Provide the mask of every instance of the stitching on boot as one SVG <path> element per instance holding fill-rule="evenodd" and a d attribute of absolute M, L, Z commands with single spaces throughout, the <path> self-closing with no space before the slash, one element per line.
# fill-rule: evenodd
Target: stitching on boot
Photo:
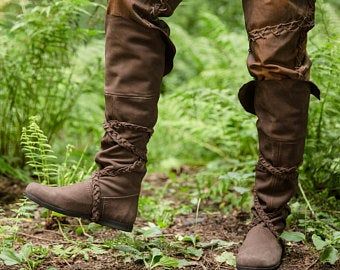
<path fill-rule="evenodd" d="M 287 23 L 283 23 L 271 26 L 267 26 L 262 28 L 256 29 L 249 31 L 248 36 L 249 40 L 254 41 L 258 39 L 266 39 L 268 35 L 280 36 L 286 33 L 299 31 L 298 30 L 303 28 L 306 32 L 314 27 L 314 17 L 309 15 L 309 16 L 304 17 L 301 19 L 292 21 Z"/>
<path fill-rule="evenodd" d="M 113 177 L 118 175 L 135 171 L 142 167 L 147 161 L 146 152 L 140 150 L 127 140 L 119 135 L 119 130 L 124 129 L 130 129 L 135 131 L 147 133 L 150 138 L 154 130 L 141 126 L 126 122 L 122 122 L 115 120 L 110 120 L 104 124 L 104 128 L 107 133 L 111 138 L 114 141 L 119 145 L 134 154 L 136 158 L 135 162 L 129 165 L 117 169 L 112 166 L 108 166 L 103 169 L 98 171 L 93 174 L 92 179 L 92 196 L 93 198 L 91 214 L 91 220 L 95 222 L 99 222 L 101 215 L 100 207 L 101 201 L 101 192 L 99 182 L 99 178 L 103 176 L 109 176 Z"/>
<path fill-rule="evenodd" d="M 256 190 L 254 190 L 254 207 L 255 209 L 254 214 L 254 218 L 251 226 L 255 226 L 262 222 L 263 222 L 268 229 L 272 232 L 275 237 L 279 238 L 279 233 L 272 222 L 272 219 L 282 212 L 288 206 L 284 205 L 276 211 L 271 213 L 266 213 L 263 208 L 259 200 L 260 200 L 257 194 Z M 272 175 L 280 179 L 289 181 L 297 178 L 297 167 L 286 168 L 284 167 L 275 167 L 270 164 L 261 154 L 257 165 L 257 169 L 268 172 Z"/>
<path fill-rule="evenodd" d="M 137 197 L 140 195 L 137 193 L 135 194 L 134 194 L 123 196 L 102 196 L 101 199 L 121 199 L 126 198 Z"/>

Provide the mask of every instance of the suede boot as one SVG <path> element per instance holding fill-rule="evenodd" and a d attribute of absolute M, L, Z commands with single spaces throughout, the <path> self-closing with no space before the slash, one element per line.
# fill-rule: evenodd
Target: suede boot
<path fill-rule="evenodd" d="M 257 124 L 260 154 L 256 172 L 253 213 L 254 217 L 252 225 L 237 256 L 237 270 L 277 269 L 280 265 L 283 249 L 279 236 L 285 228 L 285 220 L 289 213 L 288 202 L 296 192 L 298 175 L 297 168 L 302 161 L 307 125 L 309 94 L 313 94 L 319 98 L 319 90 L 314 84 L 308 81 L 311 65 L 306 49 L 308 31 L 314 27 L 315 0 L 289 0 L 285 1 L 263 0 L 243 0 L 244 18 L 249 41 L 249 52 L 247 62 L 249 72 L 257 80 L 244 84 L 239 93 L 239 98 L 246 111 L 257 115 L 258 119 Z"/>
<path fill-rule="evenodd" d="M 257 125 L 260 155 L 256 170 L 256 175 L 254 193 L 254 205 L 252 209 L 254 216 L 252 227 L 248 233 L 237 255 L 237 270 L 243 270 L 276 269 L 280 266 L 283 249 L 279 236 L 284 231 L 286 218 L 290 212 L 287 204 L 294 195 L 297 188 L 298 174 L 297 170 L 302 161 L 307 128 L 309 97 L 311 93 L 319 98 L 319 91 L 315 85 L 310 82 L 289 79 L 285 80 L 254 81 L 247 84 L 240 90 L 239 97 L 246 110 L 256 114 L 258 118 Z"/>
<path fill-rule="evenodd" d="M 146 172 L 146 147 L 157 119 L 157 103 L 159 99 L 161 80 L 164 75 L 170 72 L 175 49 L 168 36 L 168 29 L 165 23 L 158 19 L 158 16 L 169 16 L 180 1 L 170 1 L 172 5 L 166 4 L 162 1 L 146 2 L 119 0 L 109 1 L 106 22 L 106 49 L 105 58 L 106 66 L 105 101 L 106 105 L 105 114 L 106 121 L 104 125 L 105 133 L 101 143 L 102 149 L 96 156 L 96 161 L 100 169 L 93 174 L 91 178 L 79 183 L 63 187 L 51 187 L 36 183 L 32 183 L 27 186 L 25 193 L 27 197 L 42 206 L 65 215 L 85 218 L 106 226 L 126 231 L 131 231 L 136 217 L 141 184 L 143 178 Z"/>

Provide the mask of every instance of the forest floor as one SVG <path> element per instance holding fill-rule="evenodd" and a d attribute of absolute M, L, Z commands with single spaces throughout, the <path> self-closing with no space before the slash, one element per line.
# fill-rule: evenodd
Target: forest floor
<path fill-rule="evenodd" d="M 36 269 L 90 269 L 94 270 L 105 269 L 147 269 L 142 260 L 137 260 L 134 252 L 124 253 L 114 248 L 107 248 L 104 253 L 98 252 L 88 252 L 88 258 L 80 251 L 72 253 L 72 246 L 91 242 L 91 245 L 103 247 L 108 245 L 109 239 L 122 238 L 122 235 L 130 240 L 124 243 L 125 249 L 133 239 L 134 248 L 137 244 L 138 229 L 150 225 L 142 218 L 138 218 L 133 233 L 123 233 L 101 227 L 94 230 L 87 230 L 79 234 L 75 228 L 79 226 L 79 220 L 74 218 L 59 218 L 57 223 L 56 218 L 48 219 L 42 217 L 44 209 L 38 208 L 34 210 L 34 218 L 22 218 L 17 224 L 19 229 L 16 234 L 14 246 L 17 251 L 28 242 L 34 246 L 42 246 L 49 249 L 58 246 L 63 250 L 70 250 L 69 255 L 61 255 L 61 250 L 58 256 L 54 253 L 45 254 L 43 259 Z M 178 243 L 178 236 L 196 236 L 190 240 L 200 254 L 193 256 L 179 252 L 172 252 L 171 257 L 190 260 L 191 264 L 183 269 L 234 269 L 234 267 L 217 260 L 216 257 L 225 251 L 235 254 L 248 229 L 250 217 L 249 213 L 234 211 L 227 215 L 216 212 L 207 212 L 200 210 L 198 214 L 194 213 L 180 214 L 174 217 L 170 226 L 161 230 L 161 233 L 152 234 L 148 237 L 143 238 L 149 246 L 161 249 L 171 249 L 171 243 Z M 340 264 L 333 266 L 320 264 L 317 255 L 313 249 L 306 244 L 300 243 L 288 243 L 282 265 L 279 269 L 286 270 L 302 269 L 307 270 L 340 269 Z M 5 218 L 1 219 L 0 226 L 12 225 L 14 215 L 12 209 L 14 200 L 20 198 L 24 187 L 21 183 L 0 179 L 1 206 L 5 211 Z M 21 265 L 5 266 L 0 264 L 0 269 L 23 269 Z M 157 173 L 151 177 L 152 181 L 157 181 Z M 152 266 L 148 269 L 166 269 L 161 267 Z M 82 227 L 91 226 L 83 220 Z M 164 184 L 164 179 L 160 179 L 160 185 Z M 224 244 L 220 246 L 219 241 Z M 39 256 L 36 256 L 37 261 Z"/>

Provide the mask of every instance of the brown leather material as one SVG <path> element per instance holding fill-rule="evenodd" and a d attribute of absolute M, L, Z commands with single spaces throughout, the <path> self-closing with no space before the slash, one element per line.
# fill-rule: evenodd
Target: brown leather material
<path fill-rule="evenodd" d="M 67 209 L 73 212 L 77 212 L 82 215 L 86 215 L 89 213 L 89 209 L 91 209 L 92 200 L 92 196 L 91 181 L 88 180 L 68 186 L 62 187 L 52 187 L 43 185 L 36 183 L 31 183 L 26 187 L 25 193 L 38 198 L 42 198 L 46 203 L 63 208 Z M 60 194 L 64 197 L 60 200 Z"/>
<path fill-rule="evenodd" d="M 308 80 L 311 62 L 306 51 L 307 33 L 314 25 L 315 0 L 286 0 L 282 1 L 268 0 L 243 0 L 244 17 L 249 40 L 249 53 L 247 63 L 250 74 L 258 80 L 270 80 L 293 79 Z"/>
<path fill-rule="evenodd" d="M 108 3 L 107 14 L 115 16 L 123 17 L 134 21 L 140 25 L 149 29 L 155 29 L 159 31 L 165 43 L 166 48 L 165 59 L 165 64 L 164 75 L 168 74 L 172 70 L 173 66 L 173 59 L 176 53 L 176 50 L 174 45 L 170 39 L 170 30 L 168 26 L 164 21 L 159 19 L 159 17 L 167 17 L 171 16 L 176 8 L 182 0 L 109 0 Z"/>
<path fill-rule="evenodd" d="M 308 108 L 310 93 L 309 83 L 297 80 L 282 80 L 280 81 L 263 81 L 259 82 L 254 101 L 255 111 L 258 118 L 257 125 L 257 129 L 272 139 L 284 142 L 300 140 L 305 138 L 307 127 Z"/>
<path fill-rule="evenodd" d="M 254 215 L 252 224 L 253 228 L 249 231 L 237 257 L 238 269 L 276 269 L 280 263 L 282 251 L 278 238 L 285 228 L 285 222 L 290 210 L 287 204 L 296 193 L 298 180 L 298 166 L 302 163 L 304 150 L 305 138 L 307 133 L 308 113 L 309 102 L 311 91 L 311 83 L 299 80 L 265 80 L 252 83 L 253 90 L 253 101 L 250 106 L 258 117 L 257 126 L 259 141 L 259 160 L 255 171 L 254 204 L 252 211 Z"/>
<path fill-rule="evenodd" d="M 152 28 L 147 28 L 128 18 L 118 16 L 108 15 L 106 23 L 106 42 L 105 63 L 106 67 L 105 92 L 105 132 L 101 144 L 101 149 L 96 156 L 96 161 L 100 169 L 93 174 L 91 178 L 80 183 L 63 187 L 49 187 L 35 183 L 30 184 L 26 189 L 26 196 L 41 205 L 54 211 L 68 215 L 86 218 L 103 225 L 122 230 L 131 231 L 137 214 L 138 200 L 141 187 L 141 182 L 146 172 L 147 152 L 147 144 L 153 132 L 153 128 L 157 120 L 157 104 L 160 93 L 161 80 L 165 69 L 165 63 L 166 45 L 159 30 Z"/>
<path fill-rule="evenodd" d="M 238 97 L 241 104 L 244 109 L 248 112 L 255 115 L 254 101 L 255 97 L 255 93 L 256 89 L 259 84 L 260 81 L 254 80 L 252 80 L 241 87 L 238 93 Z M 298 85 L 303 85 L 302 87 L 304 88 L 308 88 L 307 92 L 308 90 L 314 96 L 318 99 L 320 100 L 320 91 L 319 89 L 313 82 L 309 81 L 303 81 L 286 79 L 281 83 L 288 83 L 287 88 L 298 88 L 301 86 Z M 275 84 L 275 81 L 271 82 Z M 305 84 L 307 83 L 308 85 Z"/>
<path fill-rule="evenodd" d="M 278 240 L 274 237 L 269 229 L 261 223 L 251 228 L 239 251 L 236 260 L 238 270 L 239 269 L 275 269 L 279 266 L 281 259 L 283 250 Z"/>
<path fill-rule="evenodd" d="M 258 201 L 265 213 L 272 213 L 285 206 L 295 193 L 297 188 L 297 168 L 302 162 L 304 147 L 304 143 L 307 131 L 309 99 L 310 95 L 310 83 L 297 80 L 282 80 L 280 81 L 263 81 L 259 82 L 255 92 L 254 104 L 255 112 L 258 118 L 257 125 L 259 140 L 260 159 L 256 171 L 255 191 Z M 281 219 L 276 219 L 274 226 L 279 233 L 283 231 L 285 219 L 283 215 Z M 280 169 L 282 173 L 275 173 Z M 260 212 L 253 208 L 256 213 Z"/>
<path fill-rule="evenodd" d="M 162 40 L 162 35 L 158 30 L 147 28 L 131 20 L 124 18 L 111 15 L 107 15 L 106 20 L 106 35 L 107 37 L 105 47 L 105 72 L 106 76 L 105 83 L 105 94 L 108 96 L 112 95 L 116 96 L 127 97 L 150 98 L 158 98 L 159 94 L 153 90 L 159 87 L 164 72 L 165 58 L 164 60 L 165 50 L 165 44 Z M 141 88 L 145 89 L 142 93 L 138 90 Z"/>

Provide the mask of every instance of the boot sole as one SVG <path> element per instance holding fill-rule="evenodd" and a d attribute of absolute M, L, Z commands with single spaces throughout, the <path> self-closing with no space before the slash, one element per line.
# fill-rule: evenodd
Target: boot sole
<path fill-rule="evenodd" d="M 276 270 L 280 267 L 281 263 L 280 261 L 280 263 L 274 266 L 268 267 L 253 267 L 241 266 L 237 266 L 236 264 L 236 269 L 239 270 Z"/>
<path fill-rule="evenodd" d="M 88 220 L 90 221 L 90 217 L 80 213 L 63 209 L 48 203 L 42 200 L 31 194 L 25 192 L 24 195 L 31 200 L 41 206 L 48 209 L 53 211 L 67 216 L 76 217 Z M 131 232 L 133 228 L 133 225 L 127 225 L 123 223 L 111 220 L 107 220 L 103 219 L 105 220 L 99 220 L 97 223 L 101 225 L 120 230 L 122 231 Z"/>

